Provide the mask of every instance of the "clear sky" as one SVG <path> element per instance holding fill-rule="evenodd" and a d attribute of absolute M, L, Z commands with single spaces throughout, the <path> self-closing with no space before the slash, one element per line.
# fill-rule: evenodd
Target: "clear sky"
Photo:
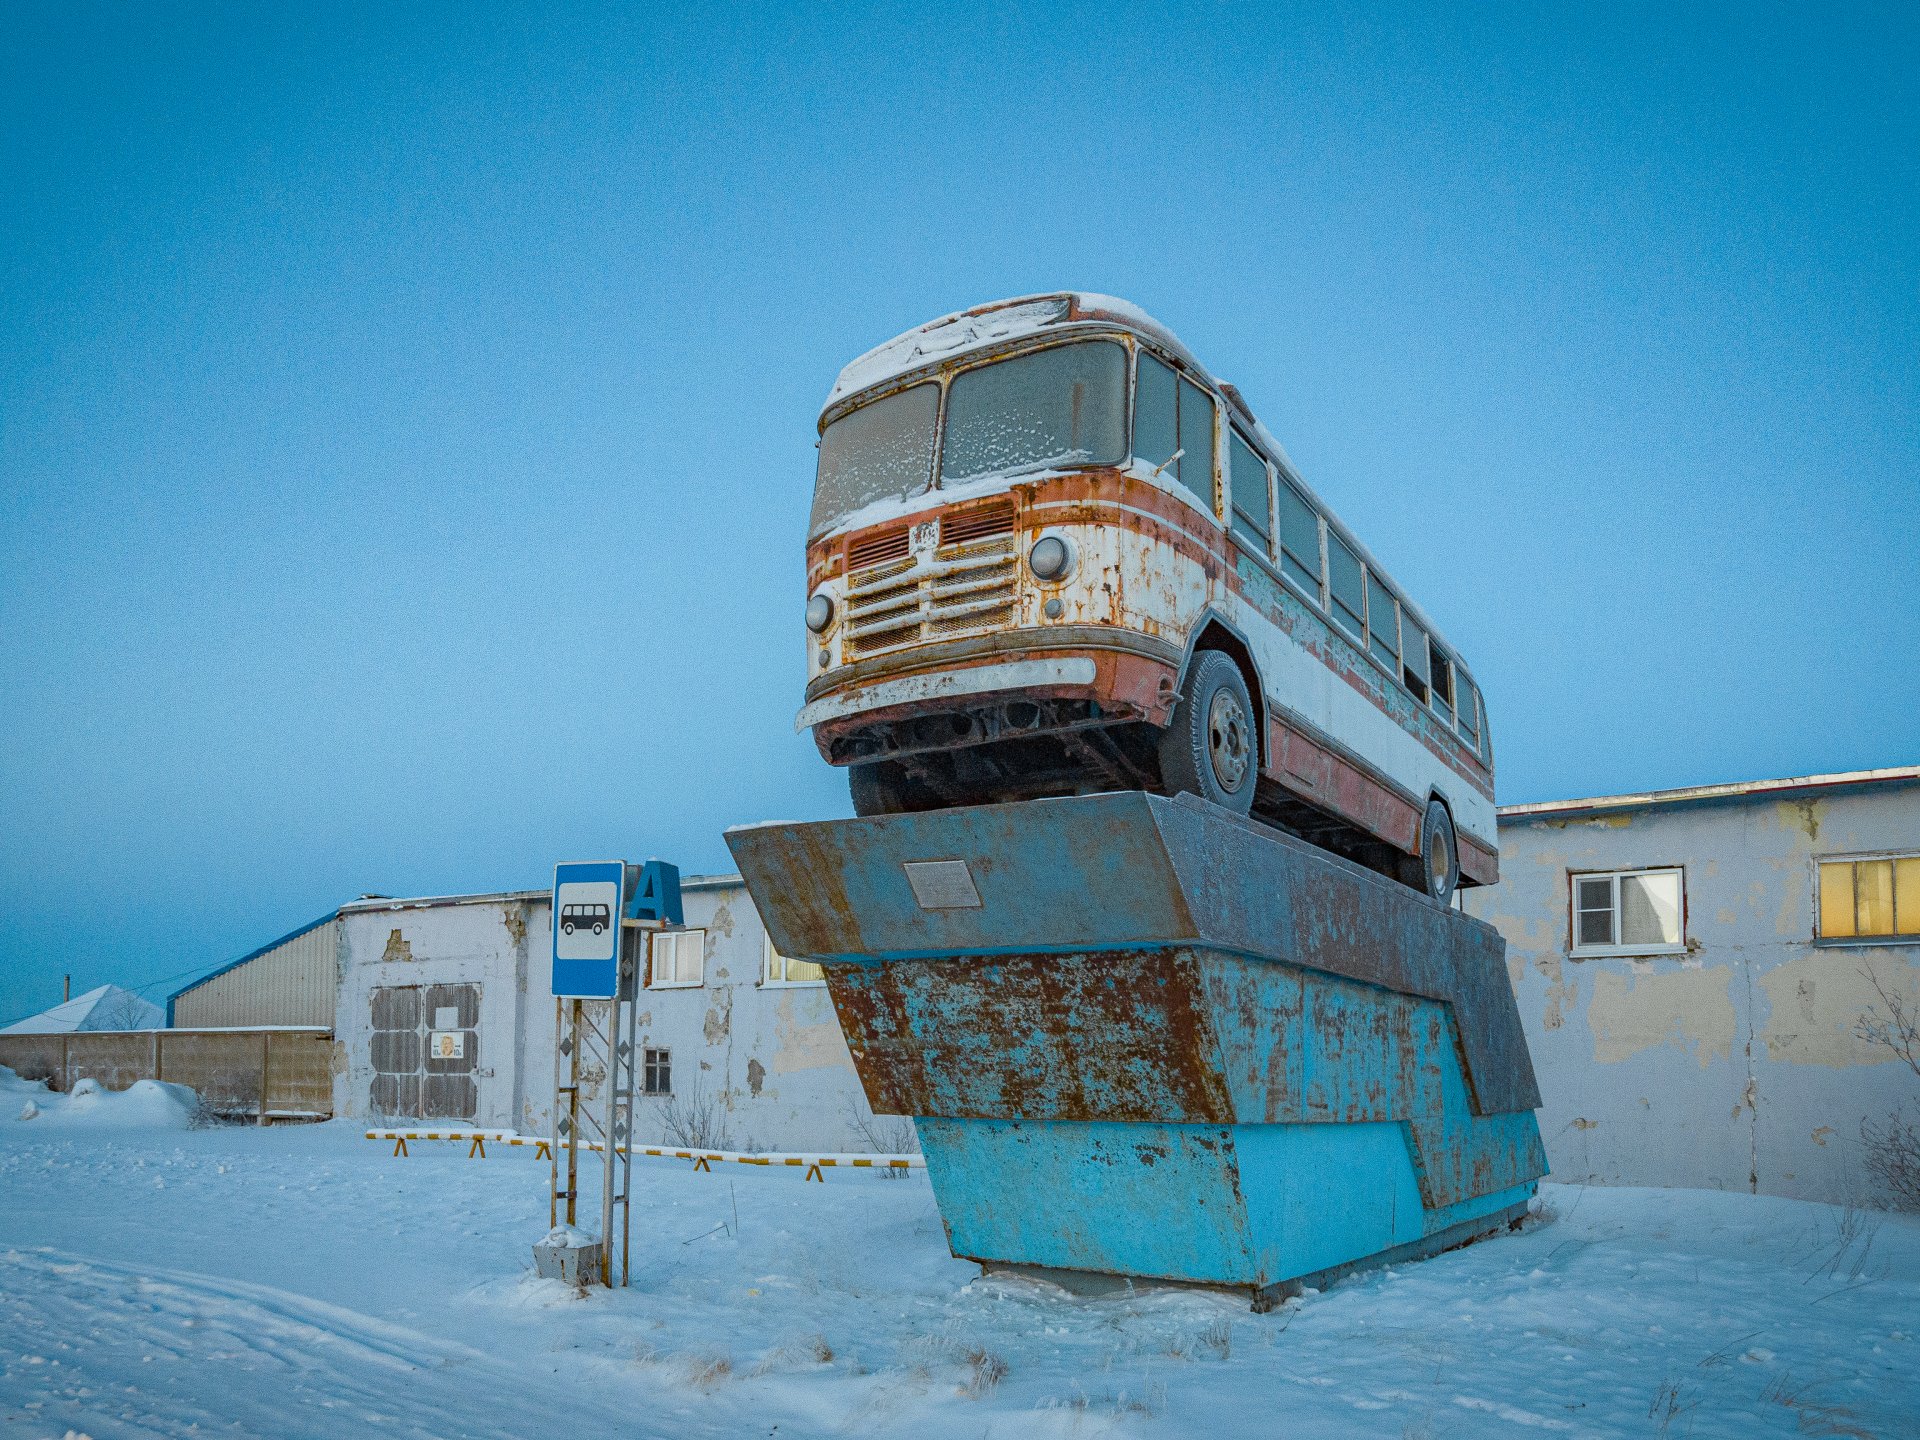
<path fill-rule="evenodd" d="M 661 7 L 79 5 L 10 5 L 0 56 L 0 1021 L 107 980 L 140 985 L 228 960 L 355 896 L 544 887 L 558 858 L 665 855 L 689 871 L 724 870 L 727 823 L 847 814 L 844 782 L 791 727 L 803 683 L 802 548 L 818 408 L 842 363 L 900 330 L 971 303 L 1057 287 L 1111 291 L 1147 307 L 1244 393 L 1313 483 L 1463 651 L 1487 694 L 1505 802 L 1920 760 L 1920 88 L 1920 11 L 1910 5 L 1321 6 L 782 9 L 661 18 Z"/>

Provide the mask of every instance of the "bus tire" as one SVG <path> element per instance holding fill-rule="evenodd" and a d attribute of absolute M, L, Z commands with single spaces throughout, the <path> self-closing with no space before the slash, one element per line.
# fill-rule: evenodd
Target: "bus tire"
<path fill-rule="evenodd" d="M 1420 835 L 1420 854 L 1404 858 L 1401 878 L 1413 888 L 1420 891 L 1444 906 L 1451 904 L 1460 876 L 1457 840 L 1451 816 L 1443 803 L 1434 798 L 1429 804 L 1423 818 Z"/>
<path fill-rule="evenodd" d="M 1257 780 L 1258 748 L 1253 707 L 1240 669 L 1228 655 L 1215 649 L 1196 653 L 1158 747 L 1162 782 L 1167 794 L 1191 793 L 1240 815 L 1250 814 Z"/>

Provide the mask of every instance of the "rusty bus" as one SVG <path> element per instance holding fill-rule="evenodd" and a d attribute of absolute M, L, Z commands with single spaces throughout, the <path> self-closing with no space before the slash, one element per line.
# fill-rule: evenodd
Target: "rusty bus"
<path fill-rule="evenodd" d="M 1165 326 L 1113 297 L 1071 293 L 1018 298 L 955 314 L 911 330 L 846 366 L 824 406 L 807 552 L 808 685 L 799 718 L 828 762 L 848 768 L 855 813 L 869 815 L 1117 789 L 1194 793 L 1393 876 L 1445 902 L 1457 886 L 1498 879 L 1491 743 L 1480 692 L 1455 650 L 1312 491 L 1233 386 L 1215 380 Z"/>

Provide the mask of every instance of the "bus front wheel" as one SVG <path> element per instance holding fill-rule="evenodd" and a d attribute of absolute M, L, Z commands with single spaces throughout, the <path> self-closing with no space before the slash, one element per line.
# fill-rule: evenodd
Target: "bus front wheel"
<path fill-rule="evenodd" d="M 938 807 L 938 801 L 906 774 L 897 762 L 880 761 L 848 767 L 849 792 L 855 817 L 863 818 L 927 810 Z"/>
<path fill-rule="evenodd" d="M 1233 660 L 1222 651 L 1206 650 L 1195 656 L 1158 747 L 1162 782 L 1168 794 L 1192 793 L 1240 815 L 1250 814 L 1257 780 L 1258 750 L 1254 713 L 1245 681 Z"/>

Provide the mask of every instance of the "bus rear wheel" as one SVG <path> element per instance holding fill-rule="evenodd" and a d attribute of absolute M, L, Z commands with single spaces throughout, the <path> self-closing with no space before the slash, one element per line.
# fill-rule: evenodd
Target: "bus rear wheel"
<path fill-rule="evenodd" d="M 1258 752 L 1254 713 L 1245 682 L 1235 661 L 1219 650 L 1206 650 L 1195 656 L 1158 747 L 1162 782 L 1168 794 L 1192 793 L 1242 816 L 1251 812 L 1257 778 Z"/>
<path fill-rule="evenodd" d="M 1445 806 L 1438 799 L 1430 801 L 1423 819 L 1420 837 L 1420 854 L 1402 859 L 1401 880 L 1443 905 L 1450 904 L 1460 879 L 1457 839 L 1451 817 Z"/>

